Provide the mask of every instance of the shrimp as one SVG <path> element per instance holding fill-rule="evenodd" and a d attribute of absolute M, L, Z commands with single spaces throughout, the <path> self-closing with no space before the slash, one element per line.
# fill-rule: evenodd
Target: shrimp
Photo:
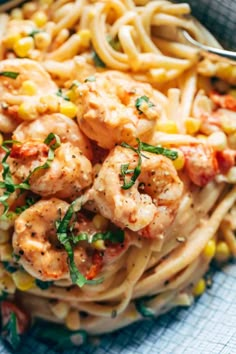
<path fill-rule="evenodd" d="M 13 236 L 13 247 L 15 254 L 20 255 L 21 256 L 19 262 L 32 276 L 44 280 L 48 280 L 69 279 L 69 272 L 67 260 L 68 256 L 65 250 L 61 246 L 57 239 L 56 232 L 55 221 L 64 216 L 70 204 L 54 198 L 50 200 L 41 200 L 23 212 L 15 221 L 15 230 Z"/>
<path fill-rule="evenodd" d="M 0 114 L 1 118 L 0 123 L 0 130 L 5 133 L 11 133 L 16 127 L 22 119 L 22 117 L 19 113 L 19 108 L 22 103 L 28 104 L 32 110 L 30 118 L 34 119 L 40 116 L 40 113 L 37 109 L 40 103 L 40 99 L 47 91 L 47 95 L 51 93 L 55 94 L 57 91 L 57 87 L 48 74 L 39 63 L 28 59 L 9 59 L 0 62 L 0 93 L 1 99 Z M 36 92 L 35 95 L 30 96 L 25 94 L 22 90 L 22 84 L 29 80 L 34 83 Z M 18 77 L 9 77 L 7 73 L 12 73 Z"/>
<path fill-rule="evenodd" d="M 157 118 L 161 116 L 162 110 L 159 94 L 148 84 L 137 82 L 127 75 L 114 72 L 101 73 L 89 78 L 81 85 L 77 88 L 78 98 L 77 102 L 78 106 L 78 113 L 77 117 L 78 123 L 82 131 L 91 139 L 97 142 L 100 147 L 107 149 L 111 149 L 118 143 L 125 141 L 131 144 L 135 142 L 137 137 L 144 141 L 151 134 L 156 123 Z"/>
<path fill-rule="evenodd" d="M 175 169 L 171 161 L 166 157 L 146 152 L 142 160 L 141 173 L 135 183 L 131 188 L 126 190 L 122 189 L 122 182 L 120 173 L 122 164 L 130 163 L 129 169 L 133 169 L 137 164 L 138 158 L 137 154 L 133 151 L 117 145 L 110 153 L 104 163 L 89 193 L 89 198 L 95 201 L 96 206 L 101 214 L 105 217 L 111 220 L 118 226 L 122 228 L 126 227 L 144 237 L 154 238 L 159 236 L 172 222 L 177 211 L 183 191 L 183 184 L 179 178 Z"/>
<path fill-rule="evenodd" d="M 216 153 L 213 148 L 207 145 L 199 144 L 194 146 L 188 145 L 190 146 L 182 146 L 178 148 L 184 153 L 185 159 L 185 168 L 191 181 L 198 186 L 204 186 L 212 180 L 217 174 L 219 170 L 218 162 L 217 160 Z"/>
<path fill-rule="evenodd" d="M 62 198 L 74 198 L 80 195 L 85 188 L 89 187 L 92 183 L 92 167 L 90 161 L 84 156 L 79 148 L 68 142 L 63 144 L 55 150 L 55 156 L 49 168 L 39 170 L 32 174 L 29 181 L 31 191 L 44 197 L 55 196 Z M 46 162 L 49 148 L 46 144 L 35 141 L 29 141 L 19 145 L 13 146 L 10 156 L 11 158 L 9 162 L 13 176 L 23 181 L 28 177 L 33 170 L 39 166 L 41 166 Z"/>
<path fill-rule="evenodd" d="M 68 263 L 68 255 L 63 247 L 57 239 L 55 222 L 64 217 L 64 216 L 70 204 L 57 198 L 53 198 L 48 200 L 41 200 L 24 211 L 20 215 L 15 222 L 15 227 L 12 241 L 14 253 L 20 256 L 19 262 L 25 269 L 29 273 L 35 277 L 45 281 L 65 279 L 70 279 Z M 101 252 L 94 248 L 93 244 L 83 241 L 73 246 L 74 259 L 77 269 L 89 280 L 97 276 L 104 266 L 104 260 L 108 263 L 112 262 L 124 252 L 128 247 L 130 238 L 120 245 L 108 245 L 105 250 Z M 88 219 L 80 212 L 74 215 L 73 224 L 74 225 L 73 232 L 85 232 L 90 236 L 102 230 L 97 230 L 92 221 Z"/>
<path fill-rule="evenodd" d="M 47 136 L 52 132 L 60 137 L 62 143 L 69 142 L 74 146 L 78 147 L 87 158 L 91 160 L 92 158 L 92 151 L 89 140 L 87 138 L 80 130 L 77 124 L 71 119 L 63 115 L 58 113 L 53 113 L 55 114 L 41 116 L 40 118 L 33 121 L 26 121 L 21 123 L 13 133 L 13 139 L 21 142 L 25 142 L 29 140 L 36 139 L 40 141 L 44 141 Z"/>

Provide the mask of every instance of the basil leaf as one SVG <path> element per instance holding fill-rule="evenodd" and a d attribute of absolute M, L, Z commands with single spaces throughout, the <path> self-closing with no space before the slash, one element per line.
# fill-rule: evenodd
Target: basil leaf
<path fill-rule="evenodd" d="M 43 290 L 47 290 L 49 288 L 53 285 L 53 281 L 42 281 L 38 279 L 36 279 L 35 282 L 38 287 Z"/>
<path fill-rule="evenodd" d="M 15 351 L 19 346 L 20 344 L 20 337 L 17 330 L 17 321 L 16 314 L 13 312 L 11 312 L 9 322 L 3 327 L 2 334 L 4 338 L 11 346 Z"/>
<path fill-rule="evenodd" d="M 96 77 L 94 76 L 90 76 L 88 77 L 83 81 L 86 82 L 95 82 L 96 81 Z"/>
<path fill-rule="evenodd" d="M 143 317 L 148 318 L 153 318 L 155 317 L 155 313 L 152 309 L 147 307 L 145 303 L 146 301 L 150 300 L 155 296 L 153 296 L 149 298 L 146 297 L 138 299 L 135 301 L 135 305 L 136 309 Z"/>
<path fill-rule="evenodd" d="M 99 240 L 104 240 L 104 241 L 108 240 L 112 242 L 113 243 L 123 243 L 124 241 L 124 231 L 120 229 L 115 232 L 108 231 L 104 233 L 97 233 L 93 235 L 92 239 L 92 243 L 93 243 Z"/>
<path fill-rule="evenodd" d="M 152 152 L 150 153 L 160 154 L 167 157 L 172 160 L 175 160 L 178 156 L 178 152 L 170 149 L 164 148 L 160 146 L 156 146 L 150 145 L 146 143 L 142 142 L 141 145 L 141 150 L 143 151 Z"/>
<path fill-rule="evenodd" d="M 13 273 L 17 271 L 19 268 L 18 266 L 15 266 L 11 263 L 4 261 L 2 263 L 4 267 L 9 273 Z"/>
<path fill-rule="evenodd" d="M 106 65 L 94 50 L 92 52 L 92 59 L 94 63 L 95 66 L 98 67 L 105 68 L 106 66 Z"/>
<path fill-rule="evenodd" d="M 154 107 L 154 104 L 151 102 L 150 101 L 148 97 L 144 95 L 145 96 L 142 96 L 136 99 L 135 104 L 135 106 L 139 112 L 139 114 L 142 114 L 143 113 L 142 109 L 142 105 L 145 103 L 148 103 L 148 107 Z"/>
<path fill-rule="evenodd" d="M 48 345 L 49 344 L 55 350 L 62 350 L 71 349 L 75 346 L 78 346 L 86 343 L 88 337 L 87 332 L 83 330 L 71 331 L 62 326 L 63 325 L 50 324 L 40 321 L 34 328 L 34 336 L 40 341 L 44 342 Z"/>
<path fill-rule="evenodd" d="M 39 196 L 32 196 L 27 198 L 26 199 L 26 204 L 22 206 L 18 207 L 16 207 L 15 212 L 16 214 L 20 214 L 24 211 L 28 209 L 28 208 L 36 203 L 40 198 Z"/>
<path fill-rule="evenodd" d="M 0 76 L 2 76 L 13 79 L 15 79 L 21 74 L 18 72 L 6 71 L 2 71 L 1 73 L 0 71 Z"/>
<path fill-rule="evenodd" d="M 70 101 L 69 97 L 68 97 L 65 95 L 64 94 L 61 88 L 60 87 L 56 93 L 56 95 L 62 98 L 66 101 Z"/>
<path fill-rule="evenodd" d="M 68 236 L 69 225 L 74 214 L 74 207 L 77 203 L 76 199 L 69 207 L 66 212 L 62 220 L 56 222 L 57 233 L 57 237 L 60 242 L 64 247 L 68 255 L 68 262 L 70 274 L 71 279 L 72 283 L 77 285 L 82 288 L 85 284 L 93 284 L 93 285 L 102 283 L 104 279 L 87 280 L 82 273 L 80 273 L 75 263 L 74 258 L 73 248 L 71 242 L 75 242 Z"/>

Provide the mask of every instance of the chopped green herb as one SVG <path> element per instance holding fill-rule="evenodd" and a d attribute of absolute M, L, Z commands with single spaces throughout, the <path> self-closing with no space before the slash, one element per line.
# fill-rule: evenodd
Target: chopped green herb
<path fill-rule="evenodd" d="M 142 105 L 145 103 L 147 103 L 149 108 L 154 107 L 154 104 L 151 102 L 150 101 L 148 97 L 144 95 L 145 96 L 142 96 L 136 99 L 135 104 L 135 106 L 139 112 L 139 114 L 142 114 L 143 113 L 142 109 Z"/>
<path fill-rule="evenodd" d="M 20 337 L 17 330 L 17 321 L 16 314 L 13 312 L 11 312 L 9 322 L 4 326 L 2 330 L 2 334 L 4 338 L 11 346 L 15 351 L 19 346 L 20 342 Z"/>
<path fill-rule="evenodd" d="M 70 101 L 69 97 L 66 96 L 63 92 L 61 88 L 60 87 L 56 93 L 57 96 L 62 98 L 66 101 Z"/>
<path fill-rule="evenodd" d="M 152 299 L 155 298 L 155 294 L 154 296 L 147 297 L 143 297 L 136 300 L 135 303 L 136 310 L 144 317 L 153 318 L 155 317 L 155 312 L 150 308 L 146 305 L 146 301 L 147 302 Z"/>
<path fill-rule="evenodd" d="M 31 31 L 28 35 L 34 38 L 35 35 L 40 33 L 45 32 L 45 31 L 37 29 L 35 29 Z"/>
<path fill-rule="evenodd" d="M 105 68 L 106 66 L 106 65 L 94 50 L 92 52 L 92 58 L 94 62 L 94 65 L 97 67 Z"/>
<path fill-rule="evenodd" d="M 86 279 L 82 273 L 80 273 L 75 263 L 74 258 L 73 247 L 71 238 L 69 234 L 70 228 L 70 223 L 74 215 L 74 208 L 77 202 L 77 200 L 73 201 L 65 213 L 65 215 L 62 220 L 58 221 L 56 221 L 57 235 L 58 239 L 63 246 L 64 246 L 66 251 L 68 255 L 68 261 L 70 273 L 70 276 L 73 284 L 77 284 L 80 288 L 81 287 L 86 284 L 93 284 L 95 285 L 101 283 L 104 279 L 88 280 Z"/>
<path fill-rule="evenodd" d="M 75 346 L 79 346 L 87 342 L 87 333 L 83 330 L 71 331 L 60 325 L 52 324 L 48 325 L 47 323 L 43 322 L 43 326 L 41 322 L 37 324 L 34 329 L 34 336 L 40 341 L 44 342 L 48 345 L 49 343 L 53 348 L 55 350 L 60 351 L 72 348 Z"/>
<path fill-rule="evenodd" d="M 0 302 L 6 300 L 8 296 L 8 293 L 4 292 L 6 291 L 1 291 L 0 294 Z"/>
<path fill-rule="evenodd" d="M 0 71 L 0 76 L 3 76 L 8 78 L 15 79 L 19 76 L 20 73 L 18 72 L 6 71 L 2 71 L 1 73 Z"/>
<path fill-rule="evenodd" d="M 95 82 L 96 81 L 96 77 L 94 76 L 90 76 L 88 77 L 83 81 L 86 82 Z"/>
<path fill-rule="evenodd" d="M 26 204 L 20 207 L 16 207 L 15 212 L 16 214 L 20 214 L 31 206 L 35 204 L 40 198 L 39 196 L 33 196 L 26 198 Z"/>
<path fill-rule="evenodd" d="M 72 235 L 72 241 L 75 245 L 76 244 L 81 241 L 86 241 L 90 243 L 93 243 L 99 240 L 109 241 L 113 243 L 123 243 L 124 241 L 124 231 L 120 229 L 117 230 L 112 232 L 113 231 L 108 231 L 103 233 L 101 232 L 95 233 L 90 239 L 89 236 L 86 232 L 80 233 L 77 235 L 76 236 Z"/>
<path fill-rule="evenodd" d="M 35 282 L 38 287 L 43 290 L 47 290 L 49 288 L 53 285 L 53 281 L 42 281 L 38 279 L 36 279 Z"/>
<path fill-rule="evenodd" d="M 19 261 L 21 256 L 14 253 L 12 253 L 12 257 L 17 263 Z"/>
<path fill-rule="evenodd" d="M 4 267 L 9 273 L 13 273 L 17 271 L 19 269 L 18 266 L 16 266 L 9 262 L 3 261 L 2 263 Z"/>
<path fill-rule="evenodd" d="M 172 150 L 170 149 L 164 148 L 160 146 L 156 146 L 150 145 L 146 143 L 142 142 L 141 145 L 141 150 L 144 151 L 162 155 L 172 160 L 173 160 L 177 159 L 178 155 L 177 151 Z"/>
<path fill-rule="evenodd" d="M 159 146 L 155 146 L 142 142 L 138 139 L 137 140 L 138 144 L 138 148 L 135 148 L 125 142 L 121 143 L 121 146 L 129 149 L 137 153 L 138 155 L 138 159 L 137 166 L 133 169 L 129 169 L 129 163 L 125 164 L 122 164 L 120 170 L 121 177 L 123 178 L 123 185 L 120 187 L 125 190 L 131 188 L 134 184 L 141 172 L 142 158 L 143 157 L 147 158 L 146 156 L 142 155 L 142 151 L 144 151 L 156 154 L 160 154 L 167 157 L 172 160 L 174 160 L 178 157 L 178 153 L 175 151 Z M 126 177 L 127 175 L 131 175 L 130 179 L 127 182 Z"/>

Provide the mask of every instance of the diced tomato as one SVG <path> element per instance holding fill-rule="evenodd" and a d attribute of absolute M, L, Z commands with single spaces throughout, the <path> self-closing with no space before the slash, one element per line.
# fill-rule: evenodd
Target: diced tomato
<path fill-rule="evenodd" d="M 25 333 L 28 328 L 30 324 L 30 319 L 28 315 L 22 310 L 17 306 L 11 302 L 7 301 L 2 301 L 1 304 L 1 318 L 2 328 L 3 328 L 8 324 L 10 319 L 11 313 L 15 313 L 17 321 L 17 326 L 18 334 L 22 334 Z"/>
<path fill-rule="evenodd" d="M 221 174 L 226 174 L 230 168 L 234 166 L 235 164 L 235 160 L 236 152 L 232 150 L 228 149 L 225 149 L 227 150 L 217 152 L 216 155 L 216 156 Z"/>
<path fill-rule="evenodd" d="M 199 186 L 204 186 L 212 180 L 213 180 L 219 170 L 215 151 L 209 146 L 203 144 L 199 144 L 195 146 L 184 146 L 179 149 L 184 153 L 185 159 L 185 167 L 189 177 L 191 181 L 195 184 Z"/>
<path fill-rule="evenodd" d="M 213 102 L 218 106 L 222 108 L 225 108 L 234 111 L 236 111 L 236 100 L 233 96 L 228 94 L 222 95 L 214 91 L 210 93 L 210 97 Z"/>
<path fill-rule="evenodd" d="M 18 159 L 23 158 L 31 157 L 35 157 L 42 153 L 43 156 L 47 156 L 49 148 L 46 144 L 37 142 L 28 142 L 20 145 L 13 145 L 12 149 L 11 150 L 10 157 Z"/>
<path fill-rule="evenodd" d="M 98 275 L 102 268 L 103 262 L 103 256 L 101 252 L 95 251 L 92 257 L 92 264 L 89 270 L 86 275 L 86 277 L 88 280 L 92 280 L 93 279 Z"/>

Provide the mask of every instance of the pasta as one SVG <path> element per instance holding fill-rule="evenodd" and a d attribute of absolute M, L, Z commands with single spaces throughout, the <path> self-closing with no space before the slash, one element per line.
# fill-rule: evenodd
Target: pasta
<path fill-rule="evenodd" d="M 191 10 L 187 4 L 174 4 L 164 0 L 147 1 L 143 0 L 55 0 L 41 0 L 26 3 L 8 13 L 0 14 L 0 129 L 1 133 L 0 232 L 0 281 L 3 336 L 16 348 L 19 343 L 18 335 L 24 332 L 29 321 L 26 312 L 32 317 L 64 325 L 84 340 L 86 334 L 95 335 L 113 331 L 146 317 L 158 316 L 177 306 L 189 306 L 207 287 L 206 275 L 212 261 L 223 263 L 236 255 L 235 225 L 236 177 L 235 157 L 236 143 L 236 101 L 234 88 L 236 73 L 234 63 L 208 56 L 185 42 L 181 29 L 185 29 L 199 41 L 217 47 L 221 46 L 205 28 L 189 16 Z"/>

